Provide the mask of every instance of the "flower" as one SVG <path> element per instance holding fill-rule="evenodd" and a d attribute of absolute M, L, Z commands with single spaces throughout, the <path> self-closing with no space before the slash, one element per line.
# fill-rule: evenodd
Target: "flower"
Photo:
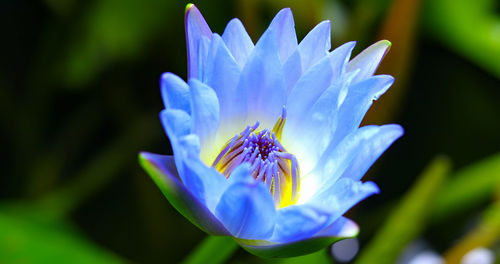
<path fill-rule="evenodd" d="M 280 10 L 255 46 L 238 19 L 230 20 L 222 36 L 212 32 L 197 8 L 191 4 L 186 7 L 186 29 L 188 56 L 188 83 L 172 73 L 164 73 L 161 78 L 161 90 L 165 108 L 159 115 L 172 146 L 174 156 L 165 156 L 144 152 L 140 153 L 140 162 L 175 208 L 195 225 L 209 234 L 230 236 L 249 252 L 262 257 L 287 257 L 310 253 L 341 239 L 356 236 L 359 229 L 355 223 L 342 215 L 361 200 L 380 191 L 373 182 L 360 182 L 361 178 L 373 163 L 404 131 L 398 124 L 358 127 L 373 101 L 385 92 L 393 82 L 393 77 L 386 75 L 373 75 L 378 65 L 390 46 L 388 41 L 377 42 L 350 61 L 350 56 L 355 43 L 350 42 L 330 51 L 330 21 L 320 22 L 298 45 L 291 9 Z"/>

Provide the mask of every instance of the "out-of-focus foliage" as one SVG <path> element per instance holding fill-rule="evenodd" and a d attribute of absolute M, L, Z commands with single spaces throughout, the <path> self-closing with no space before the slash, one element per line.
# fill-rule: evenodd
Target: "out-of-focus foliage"
<path fill-rule="evenodd" d="M 405 195 L 402 200 L 397 206 L 377 232 L 375 236 L 365 248 L 356 262 L 361 264 L 370 263 L 394 263 L 406 245 L 418 236 L 425 227 L 428 218 L 431 212 L 428 209 L 434 201 L 437 193 L 445 181 L 450 169 L 450 165 L 448 159 L 443 157 L 438 157 L 429 165 L 419 178 L 418 182 Z"/>
<path fill-rule="evenodd" d="M 52 263 L 56 261 L 68 263 L 123 263 L 125 262 L 113 254 L 106 251 L 83 237 L 82 234 L 71 225 L 57 220 L 32 207 L 28 212 L 29 207 L 9 206 L 4 204 L 0 206 L 0 255 L 3 263 Z"/>
<path fill-rule="evenodd" d="M 463 0 L 458 2 L 453 0 L 434 0 L 432 1 L 426 1 L 426 12 L 423 20 L 428 30 L 435 37 L 462 55 L 470 59 L 479 65 L 485 70 L 494 74 L 500 78 L 500 45 L 500 15 L 498 12 L 498 1 L 494 0 Z"/>
<path fill-rule="evenodd" d="M 137 1 L 133 0 L 48 0 L 42 1 L 13 0 L 0 2 L 0 28 L 2 32 L 0 70 L 0 135 L 2 139 L 0 190 L 0 263 L 54 263 L 58 262 L 107 263 L 125 262 L 146 263 L 194 261 L 213 255 L 217 261 L 235 263 L 259 263 L 276 262 L 256 258 L 235 246 L 234 242 L 219 237 L 202 242 L 204 235 L 175 211 L 137 163 L 137 153 L 142 150 L 167 154 L 171 153 L 167 138 L 161 133 L 161 124 L 155 117 L 162 108 L 158 80 L 162 72 L 170 71 L 186 77 L 186 62 L 183 18 L 186 1 L 160 0 Z M 478 246 L 488 247 L 499 256 L 498 192 L 500 181 L 499 135 L 500 127 L 500 25 L 497 1 L 407 0 L 296 0 L 249 0 L 227 1 L 216 0 L 195 2 L 215 32 L 222 33 L 227 22 L 234 17 L 240 17 L 255 42 L 277 10 L 289 6 L 293 9 L 299 39 L 322 19 L 332 19 L 333 47 L 350 40 L 358 41 L 355 54 L 375 41 L 386 37 L 394 43 L 379 72 L 396 76 L 396 85 L 373 106 L 365 123 L 401 123 L 407 132 L 376 164 L 367 177 L 379 184 L 382 192 L 347 213 L 360 225 L 360 257 L 387 253 L 394 260 L 405 244 L 416 238 L 449 260 L 459 260 L 467 251 Z M 443 183 L 438 173 L 424 173 L 422 178 L 416 178 L 429 159 L 441 153 L 448 155 L 457 169 Z M 284 263 L 326 263 L 332 258 L 325 250 L 306 256 L 276 261 Z M 186 258 L 196 245 L 201 245 L 190 257 Z M 418 219 L 428 219 L 412 225 Z"/>

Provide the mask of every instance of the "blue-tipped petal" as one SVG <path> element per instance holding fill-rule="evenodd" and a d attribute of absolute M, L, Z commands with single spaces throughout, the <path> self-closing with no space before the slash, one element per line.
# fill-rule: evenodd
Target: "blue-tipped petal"
<path fill-rule="evenodd" d="M 343 174 L 342 177 L 346 177 L 351 178 L 355 180 L 360 180 L 370 167 L 391 144 L 403 135 L 404 131 L 402 127 L 398 125 L 394 124 L 386 125 L 380 127 L 378 133 L 369 139 L 364 141 L 359 151 L 356 156 L 347 169 Z"/>
<path fill-rule="evenodd" d="M 246 124 L 253 123 L 258 120 L 261 122 L 262 127 L 272 127 L 281 113 L 283 105 L 286 103 L 286 93 L 283 75 L 283 71 L 278 54 L 278 45 L 276 34 L 271 30 L 267 30 L 259 40 L 254 49 L 243 70 L 237 90 L 240 91 L 246 91 L 247 95 L 248 117 Z M 245 92 L 242 92 L 242 96 L 245 96 Z"/>
<path fill-rule="evenodd" d="M 353 59 L 349 62 L 348 69 L 349 71 L 360 70 L 359 74 L 354 78 L 353 83 L 363 80 L 373 75 L 381 61 L 391 46 L 391 42 L 386 40 L 382 40 L 373 44 L 369 47 L 364 50 Z"/>
<path fill-rule="evenodd" d="M 139 155 L 139 161 L 142 166 L 148 173 L 168 200 L 182 215 L 188 219 L 195 225 L 207 233 L 217 235 L 229 235 L 229 232 L 211 212 L 193 196 L 179 180 L 173 157 L 154 154 L 145 152 L 141 152 Z"/>
<path fill-rule="evenodd" d="M 219 125 L 219 102 L 216 94 L 212 88 L 195 79 L 190 79 L 188 83 L 191 89 L 191 107 L 193 127 L 193 132 L 199 136 L 201 144 L 204 146 L 204 149 L 210 148 L 214 141 L 216 132 Z"/>
<path fill-rule="evenodd" d="M 204 37 L 210 39 L 212 34 L 211 30 L 200 12 L 197 7 L 193 4 L 189 4 L 186 6 L 185 23 L 186 36 L 188 59 L 188 78 L 199 78 L 200 60 L 201 57 L 199 53 L 200 49 L 200 40 Z"/>
<path fill-rule="evenodd" d="M 216 208 L 215 214 L 218 218 L 230 232 L 233 236 L 244 239 L 267 239 L 272 235 L 275 224 L 276 212 L 274 202 L 272 197 L 264 183 L 253 180 L 247 167 L 242 167 L 237 170 L 235 170 L 231 176 L 240 179 L 233 182 L 227 189 L 222 196 L 219 203 Z M 232 175 L 236 173 L 241 175 Z"/>
<path fill-rule="evenodd" d="M 313 28 L 300 43 L 297 48 L 289 57 L 283 66 L 285 75 L 287 90 L 291 90 L 303 72 L 305 72 L 322 58 L 327 55 L 331 47 L 331 30 L 329 21 L 323 21 Z"/>
<path fill-rule="evenodd" d="M 235 18 L 230 21 L 227 25 L 222 35 L 222 39 L 223 39 L 228 49 L 241 69 L 243 68 L 246 62 L 254 47 L 254 45 L 251 39 L 245 29 L 243 25 L 239 19 Z"/>
<path fill-rule="evenodd" d="M 329 214 L 308 205 L 293 205 L 279 209 L 277 213 L 276 225 L 273 236 L 269 240 L 273 242 L 292 242 L 297 241 L 311 237 L 316 233 L 325 227 L 329 219 Z"/>
<path fill-rule="evenodd" d="M 268 27 L 267 31 L 274 31 L 277 37 L 279 54 L 280 60 L 283 64 L 297 47 L 297 40 L 294 23 L 293 15 L 290 8 L 284 8 L 278 12 Z"/>
<path fill-rule="evenodd" d="M 239 131 L 235 131 L 227 128 L 227 126 L 232 126 L 239 130 L 246 125 L 245 123 L 247 114 L 247 104 L 246 91 L 237 90 L 237 85 L 242 71 L 219 35 L 214 34 L 212 40 L 207 62 L 206 78 L 205 83 L 215 91 L 220 105 L 220 124 L 225 126 L 221 131 L 227 133 L 221 136 L 226 139 L 232 136 Z"/>
<path fill-rule="evenodd" d="M 163 73 L 160 80 L 161 86 L 161 91 L 164 104 L 165 108 L 178 109 L 182 110 L 189 114 L 191 113 L 190 104 L 190 97 L 189 86 L 181 78 L 176 75 L 172 73 Z"/>

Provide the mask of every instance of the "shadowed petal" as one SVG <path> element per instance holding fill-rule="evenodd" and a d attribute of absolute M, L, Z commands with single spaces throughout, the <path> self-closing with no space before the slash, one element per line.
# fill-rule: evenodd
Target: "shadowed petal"
<path fill-rule="evenodd" d="M 173 157 L 154 154 L 145 152 L 141 152 L 139 155 L 139 161 L 142 166 L 148 173 L 168 200 L 182 215 L 188 219 L 195 225 L 207 233 L 217 235 L 229 235 L 229 233 L 216 217 L 202 204 L 193 196 L 179 180 Z"/>
<path fill-rule="evenodd" d="M 348 69 L 350 71 L 360 69 L 360 73 L 356 76 L 352 83 L 355 83 L 361 81 L 373 75 L 381 61 L 390 48 L 391 44 L 390 42 L 386 40 L 376 42 L 369 47 L 364 50 L 353 59 L 349 62 Z"/>
<path fill-rule="evenodd" d="M 204 37 L 210 40 L 212 33 L 208 25 L 198 9 L 194 4 L 189 4 L 186 6 L 185 23 L 186 37 L 188 57 L 188 79 L 193 78 L 199 78 L 200 60 L 203 56 L 200 56 L 200 40 Z"/>
<path fill-rule="evenodd" d="M 230 52 L 238 64 L 240 68 L 243 68 L 246 62 L 254 47 L 254 45 L 252 41 L 241 22 L 239 19 L 235 18 L 230 21 L 227 25 L 222 36 L 222 38 Z"/>
<path fill-rule="evenodd" d="M 247 239 L 266 239 L 271 236 L 275 225 L 276 212 L 274 202 L 269 191 L 264 183 L 253 180 L 247 167 L 240 167 L 233 172 L 230 178 L 234 177 L 241 180 L 236 180 L 233 184 L 229 186 L 222 196 L 219 203 L 216 208 L 215 214 L 218 218 L 230 232 L 235 237 Z"/>

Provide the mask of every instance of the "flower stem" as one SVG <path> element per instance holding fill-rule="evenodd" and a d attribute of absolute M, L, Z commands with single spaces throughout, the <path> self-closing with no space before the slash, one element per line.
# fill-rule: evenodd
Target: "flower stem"
<path fill-rule="evenodd" d="M 222 236 L 214 236 L 208 235 L 182 262 L 184 264 L 207 263 L 211 263 L 215 264 L 220 263 L 225 263 L 232 255 L 238 248 L 237 243 L 233 241 L 230 237 Z"/>

